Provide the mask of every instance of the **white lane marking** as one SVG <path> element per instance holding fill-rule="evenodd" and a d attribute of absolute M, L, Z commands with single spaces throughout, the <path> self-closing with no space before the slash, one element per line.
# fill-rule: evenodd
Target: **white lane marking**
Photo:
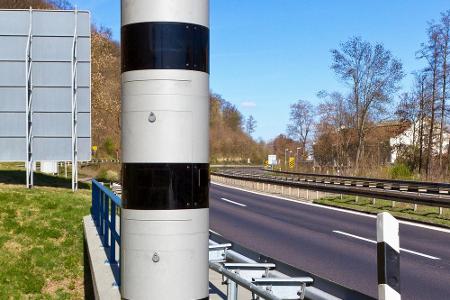
<path fill-rule="evenodd" d="M 225 198 L 222 198 L 220 199 L 229 203 L 243 207 L 247 207 L 247 205 L 236 202 Z"/>
<path fill-rule="evenodd" d="M 302 202 L 301 201 L 268 194 L 244 189 L 231 186 L 227 185 L 221 183 L 211 182 L 212 184 L 232 189 L 240 190 L 241 191 L 264 196 L 283 200 L 295 203 L 302 205 L 312 206 L 326 209 L 331 210 L 342 212 L 350 214 L 362 216 L 370 218 L 376 219 L 377 216 L 371 214 L 353 211 L 335 207 L 321 205 L 321 204 Z M 450 233 L 450 229 L 443 228 L 425 224 L 415 223 L 410 221 L 398 220 L 400 224 L 402 224 L 432 230 L 446 233 Z"/>
<path fill-rule="evenodd" d="M 335 230 L 333 230 L 334 233 L 342 235 L 353 238 L 367 242 L 375 244 L 377 244 L 377 242 L 373 240 L 362 237 L 352 234 L 341 231 Z M 400 248 L 401 253 L 402 252 L 405 252 L 416 255 L 420 256 L 434 260 L 440 260 L 440 258 L 422 253 L 402 248 Z"/>

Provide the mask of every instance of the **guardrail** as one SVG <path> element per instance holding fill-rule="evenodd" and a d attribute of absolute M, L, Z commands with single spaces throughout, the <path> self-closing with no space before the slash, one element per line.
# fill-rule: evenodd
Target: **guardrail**
<path fill-rule="evenodd" d="M 227 178 L 232 178 L 240 180 L 278 185 L 316 191 L 326 192 L 338 194 L 361 196 L 372 198 L 390 200 L 394 201 L 425 205 L 437 207 L 443 207 L 450 208 L 450 196 L 447 194 L 432 194 L 424 192 L 413 192 L 398 190 L 391 190 L 389 186 L 379 187 L 375 185 L 365 184 L 351 183 L 343 181 L 329 181 L 300 178 L 273 176 L 269 176 L 261 173 L 257 174 L 246 172 L 237 172 L 228 170 L 226 171 L 217 171 L 211 172 L 211 175 L 221 176 Z"/>
<path fill-rule="evenodd" d="M 398 186 L 407 186 L 411 190 L 412 188 L 421 189 L 421 188 L 436 189 L 439 193 L 439 189 L 443 189 L 450 190 L 450 183 L 440 182 L 421 181 L 409 180 L 388 179 L 380 178 L 363 177 L 353 176 L 332 175 L 328 174 L 307 173 L 286 171 L 282 171 L 266 169 L 260 169 L 267 172 L 275 173 L 307 177 L 312 178 L 323 178 L 343 180 L 363 182 L 372 183 L 385 183 L 392 184 Z"/>
<path fill-rule="evenodd" d="M 223 275 L 226 280 L 227 288 L 227 300 L 237 300 L 237 289 L 238 285 L 248 290 L 254 295 L 270 300 L 289 299 L 310 299 L 314 300 L 333 299 L 374 299 L 365 295 L 308 273 L 250 250 L 243 248 L 228 241 L 224 242 L 224 238 L 210 231 L 209 268 Z M 114 274 L 118 266 L 116 258 L 116 245 L 120 248 L 120 237 L 118 220 L 122 203 L 119 196 L 96 180 L 92 180 L 92 204 L 91 213 L 107 257 L 106 263 L 110 265 Z M 116 284 L 120 286 L 120 275 L 116 274 Z"/>
<path fill-rule="evenodd" d="M 92 203 L 91 214 L 97 229 L 108 259 L 107 263 L 112 264 L 118 264 L 116 257 L 116 242 L 120 248 L 120 235 L 117 231 L 117 213 L 120 208 L 122 203 L 120 198 L 110 190 L 104 186 L 104 185 L 93 179 L 92 182 Z"/>

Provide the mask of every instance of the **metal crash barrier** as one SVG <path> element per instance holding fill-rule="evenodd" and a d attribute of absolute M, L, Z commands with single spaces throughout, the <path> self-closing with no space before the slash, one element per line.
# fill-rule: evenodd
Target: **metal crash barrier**
<path fill-rule="evenodd" d="M 210 231 L 209 248 L 209 269 L 222 274 L 222 283 L 227 285 L 227 300 L 238 300 L 238 288 L 240 287 L 250 291 L 253 300 L 260 299 L 275 300 L 282 299 L 297 300 L 304 299 L 322 300 L 349 299 L 374 299 L 363 294 L 283 263 L 264 256 L 255 251 L 247 249 L 231 241 L 227 240 L 215 232 Z M 112 270 L 118 268 L 120 262 L 117 258 L 121 240 L 119 225 L 119 217 L 121 213 L 122 203 L 121 198 L 108 188 L 96 180 L 92 180 L 92 203 L 91 214 L 107 258 L 105 262 Z M 121 279 L 119 275 L 116 279 L 116 285 L 120 286 Z M 120 189 L 120 185 L 114 185 L 114 189 Z"/>

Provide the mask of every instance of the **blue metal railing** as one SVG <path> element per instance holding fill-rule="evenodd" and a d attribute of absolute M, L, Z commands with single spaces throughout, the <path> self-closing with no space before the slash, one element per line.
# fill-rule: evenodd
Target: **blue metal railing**
<path fill-rule="evenodd" d="M 117 264 L 116 255 L 116 242 L 120 246 L 120 235 L 116 230 L 116 225 L 117 209 L 121 207 L 122 204 L 121 199 L 110 190 L 94 179 L 92 181 L 92 207 L 91 211 L 92 217 L 99 233 L 100 238 L 104 247 L 108 261 L 112 265 Z"/>

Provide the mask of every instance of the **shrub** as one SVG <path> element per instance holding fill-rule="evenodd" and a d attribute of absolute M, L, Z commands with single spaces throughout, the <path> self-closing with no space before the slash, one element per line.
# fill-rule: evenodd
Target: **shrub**
<path fill-rule="evenodd" d="M 397 163 L 395 164 L 390 169 L 390 177 L 393 179 L 412 179 L 413 175 L 413 172 L 407 164 L 403 163 Z"/>
<path fill-rule="evenodd" d="M 104 143 L 104 147 L 106 152 L 109 156 L 114 156 L 115 154 L 115 146 L 113 141 L 111 137 L 107 137 Z"/>
<path fill-rule="evenodd" d="M 101 169 L 97 175 L 96 178 L 97 180 L 105 182 L 118 182 L 119 180 L 119 173 L 113 170 Z"/>

